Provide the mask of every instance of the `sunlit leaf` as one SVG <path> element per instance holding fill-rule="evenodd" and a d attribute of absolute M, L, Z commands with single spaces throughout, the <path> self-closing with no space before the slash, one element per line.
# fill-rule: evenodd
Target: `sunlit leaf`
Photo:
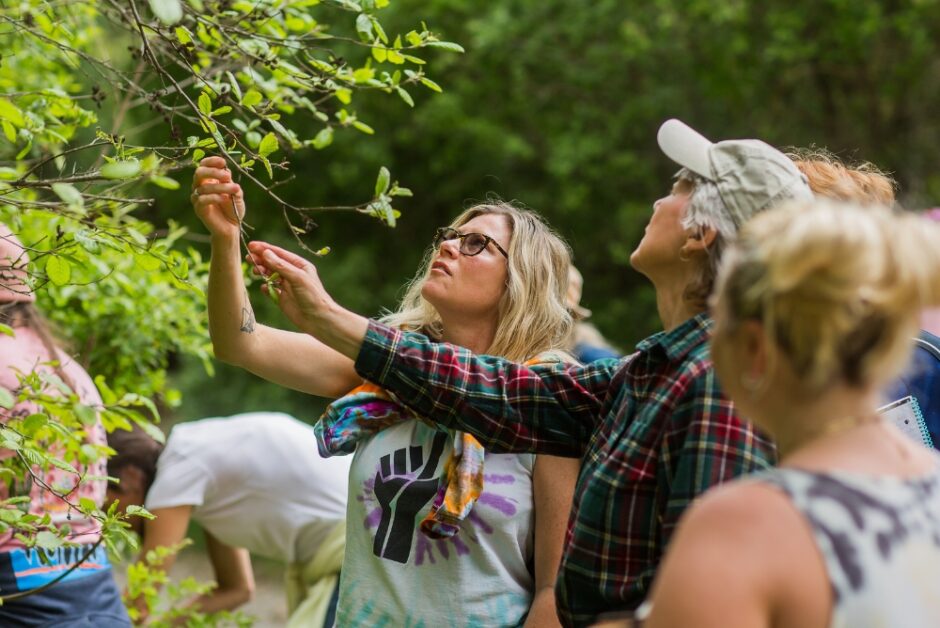
<path fill-rule="evenodd" d="M 169 26 L 177 23 L 183 18 L 183 8 L 180 0 L 149 0 L 150 7 L 155 16 L 162 22 Z"/>
<path fill-rule="evenodd" d="M 118 161 L 106 164 L 101 168 L 100 173 L 102 177 L 109 179 L 127 179 L 139 175 L 142 169 L 140 163 L 136 158 L 124 161 Z"/>
<path fill-rule="evenodd" d="M 262 157 L 266 157 L 279 149 L 279 143 L 277 137 L 273 132 L 270 132 L 264 136 L 258 147 L 258 152 Z"/>
<path fill-rule="evenodd" d="M 46 273 L 51 281 L 56 285 L 61 286 L 68 284 L 71 278 L 71 273 L 72 269 L 69 261 L 61 256 L 50 256 L 47 261 L 45 267 Z"/>

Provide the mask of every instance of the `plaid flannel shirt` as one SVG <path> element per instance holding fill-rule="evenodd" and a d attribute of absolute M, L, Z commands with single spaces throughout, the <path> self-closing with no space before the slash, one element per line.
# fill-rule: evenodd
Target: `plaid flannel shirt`
<path fill-rule="evenodd" d="M 621 361 L 605 360 L 584 366 L 564 364 L 525 366 L 492 356 L 475 356 L 467 350 L 371 322 L 355 366 L 360 375 L 388 389 L 413 410 L 448 427 L 472 433 L 492 452 L 532 452 L 583 458 L 556 589 L 559 616 L 566 625 L 588 625 L 602 611 L 637 608 L 647 594 L 656 569 L 681 514 L 695 497 L 714 485 L 772 464 L 776 458 L 773 444 L 736 416 L 732 403 L 721 394 L 709 356 L 707 339 L 712 322 L 702 313 L 670 331 L 656 334 L 639 343 L 637 352 Z"/>

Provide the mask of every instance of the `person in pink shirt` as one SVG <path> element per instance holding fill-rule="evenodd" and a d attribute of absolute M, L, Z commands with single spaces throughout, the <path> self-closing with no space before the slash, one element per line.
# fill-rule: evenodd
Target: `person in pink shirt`
<path fill-rule="evenodd" d="M 100 542 L 101 532 L 99 523 L 71 506 L 86 497 L 101 507 L 106 494 L 106 458 L 102 456 L 91 464 L 83 465 L 77 460 L 68 461 L 82 474 L 102 478 L 80 482 L 78 474 L 53 467 L 48 470 L 34 466 L 27 472 L 20 457 L 14 450 L 0 448 L 0 468 L 14 470 L 13 480 L 0 484 L 0 500 L 15 496 L 29 496 L 29 513 L 41 516 L 49 515 L 55 525 L 67 523 L 72 531 L 68 539 L 76 544 L 54 550 L 27 549 L 10 528 L 0 534 L 0 625 L 33 626 L 106 627 L 131 626 L 114 579 L 104 546 Z M 16 397 L 21 386 L 19 375 L 38 371 L 56 375 L 89 407 L 100 407 L 102 401 L 89 375 L 56 342 L 43 316 L 35 305 L 35 296 L 26 281 L 29 256 L 21 242 L 6 225 L 0 224 L 0 323 L 12 329 L 13 335 L 0 334 L 0 386 Z M 0 407 L 0 431 L 28 416 L 41 411 L 35 404 L 23 402 L 8 408 Z M 106 432 L 98 420 L 84 429 L 83 439 L 91 445 L 106 445 Z M 55 388 L 48 386 L 44 394 L 59 394 Z"/>

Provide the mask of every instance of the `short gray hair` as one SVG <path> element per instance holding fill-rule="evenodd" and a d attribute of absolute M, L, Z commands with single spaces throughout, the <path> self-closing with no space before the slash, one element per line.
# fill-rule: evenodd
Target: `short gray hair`
<path fill-rule="evenodd" d="M 678 181 L 689 184 L 692 188 L 681 224 L 687 231 L 700 233 L 707 229 L 715 229 L 716 238 L 707 250 L 707 260 L 700 277 L 686 287 L 685 298 L 705 308 L 713 289 L 723 252 L 729 243 L 737 233 L 737 228 L 715 182 L 699 175 L 686 168 L 682 168 L 675 176 Z"/>

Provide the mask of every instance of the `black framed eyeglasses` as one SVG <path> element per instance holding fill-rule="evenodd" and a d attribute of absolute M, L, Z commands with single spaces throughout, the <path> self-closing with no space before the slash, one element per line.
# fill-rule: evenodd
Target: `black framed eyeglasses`
<path fill-rule="evenodd" d="M 479 233 L 469 233 L 463 234 L 453 228 L 447 227 L 445 228 L 438 228 L 433 243 L 435 249 L 439 248 L 444 241 L 456 239 L 460 240 L 459 252 L 464 255 L 469 256 L 474 256 L 480 254 L 491 242 L 497 250 L 508 259 L 508 253 L 491 237 L 487 235 Z"/>

